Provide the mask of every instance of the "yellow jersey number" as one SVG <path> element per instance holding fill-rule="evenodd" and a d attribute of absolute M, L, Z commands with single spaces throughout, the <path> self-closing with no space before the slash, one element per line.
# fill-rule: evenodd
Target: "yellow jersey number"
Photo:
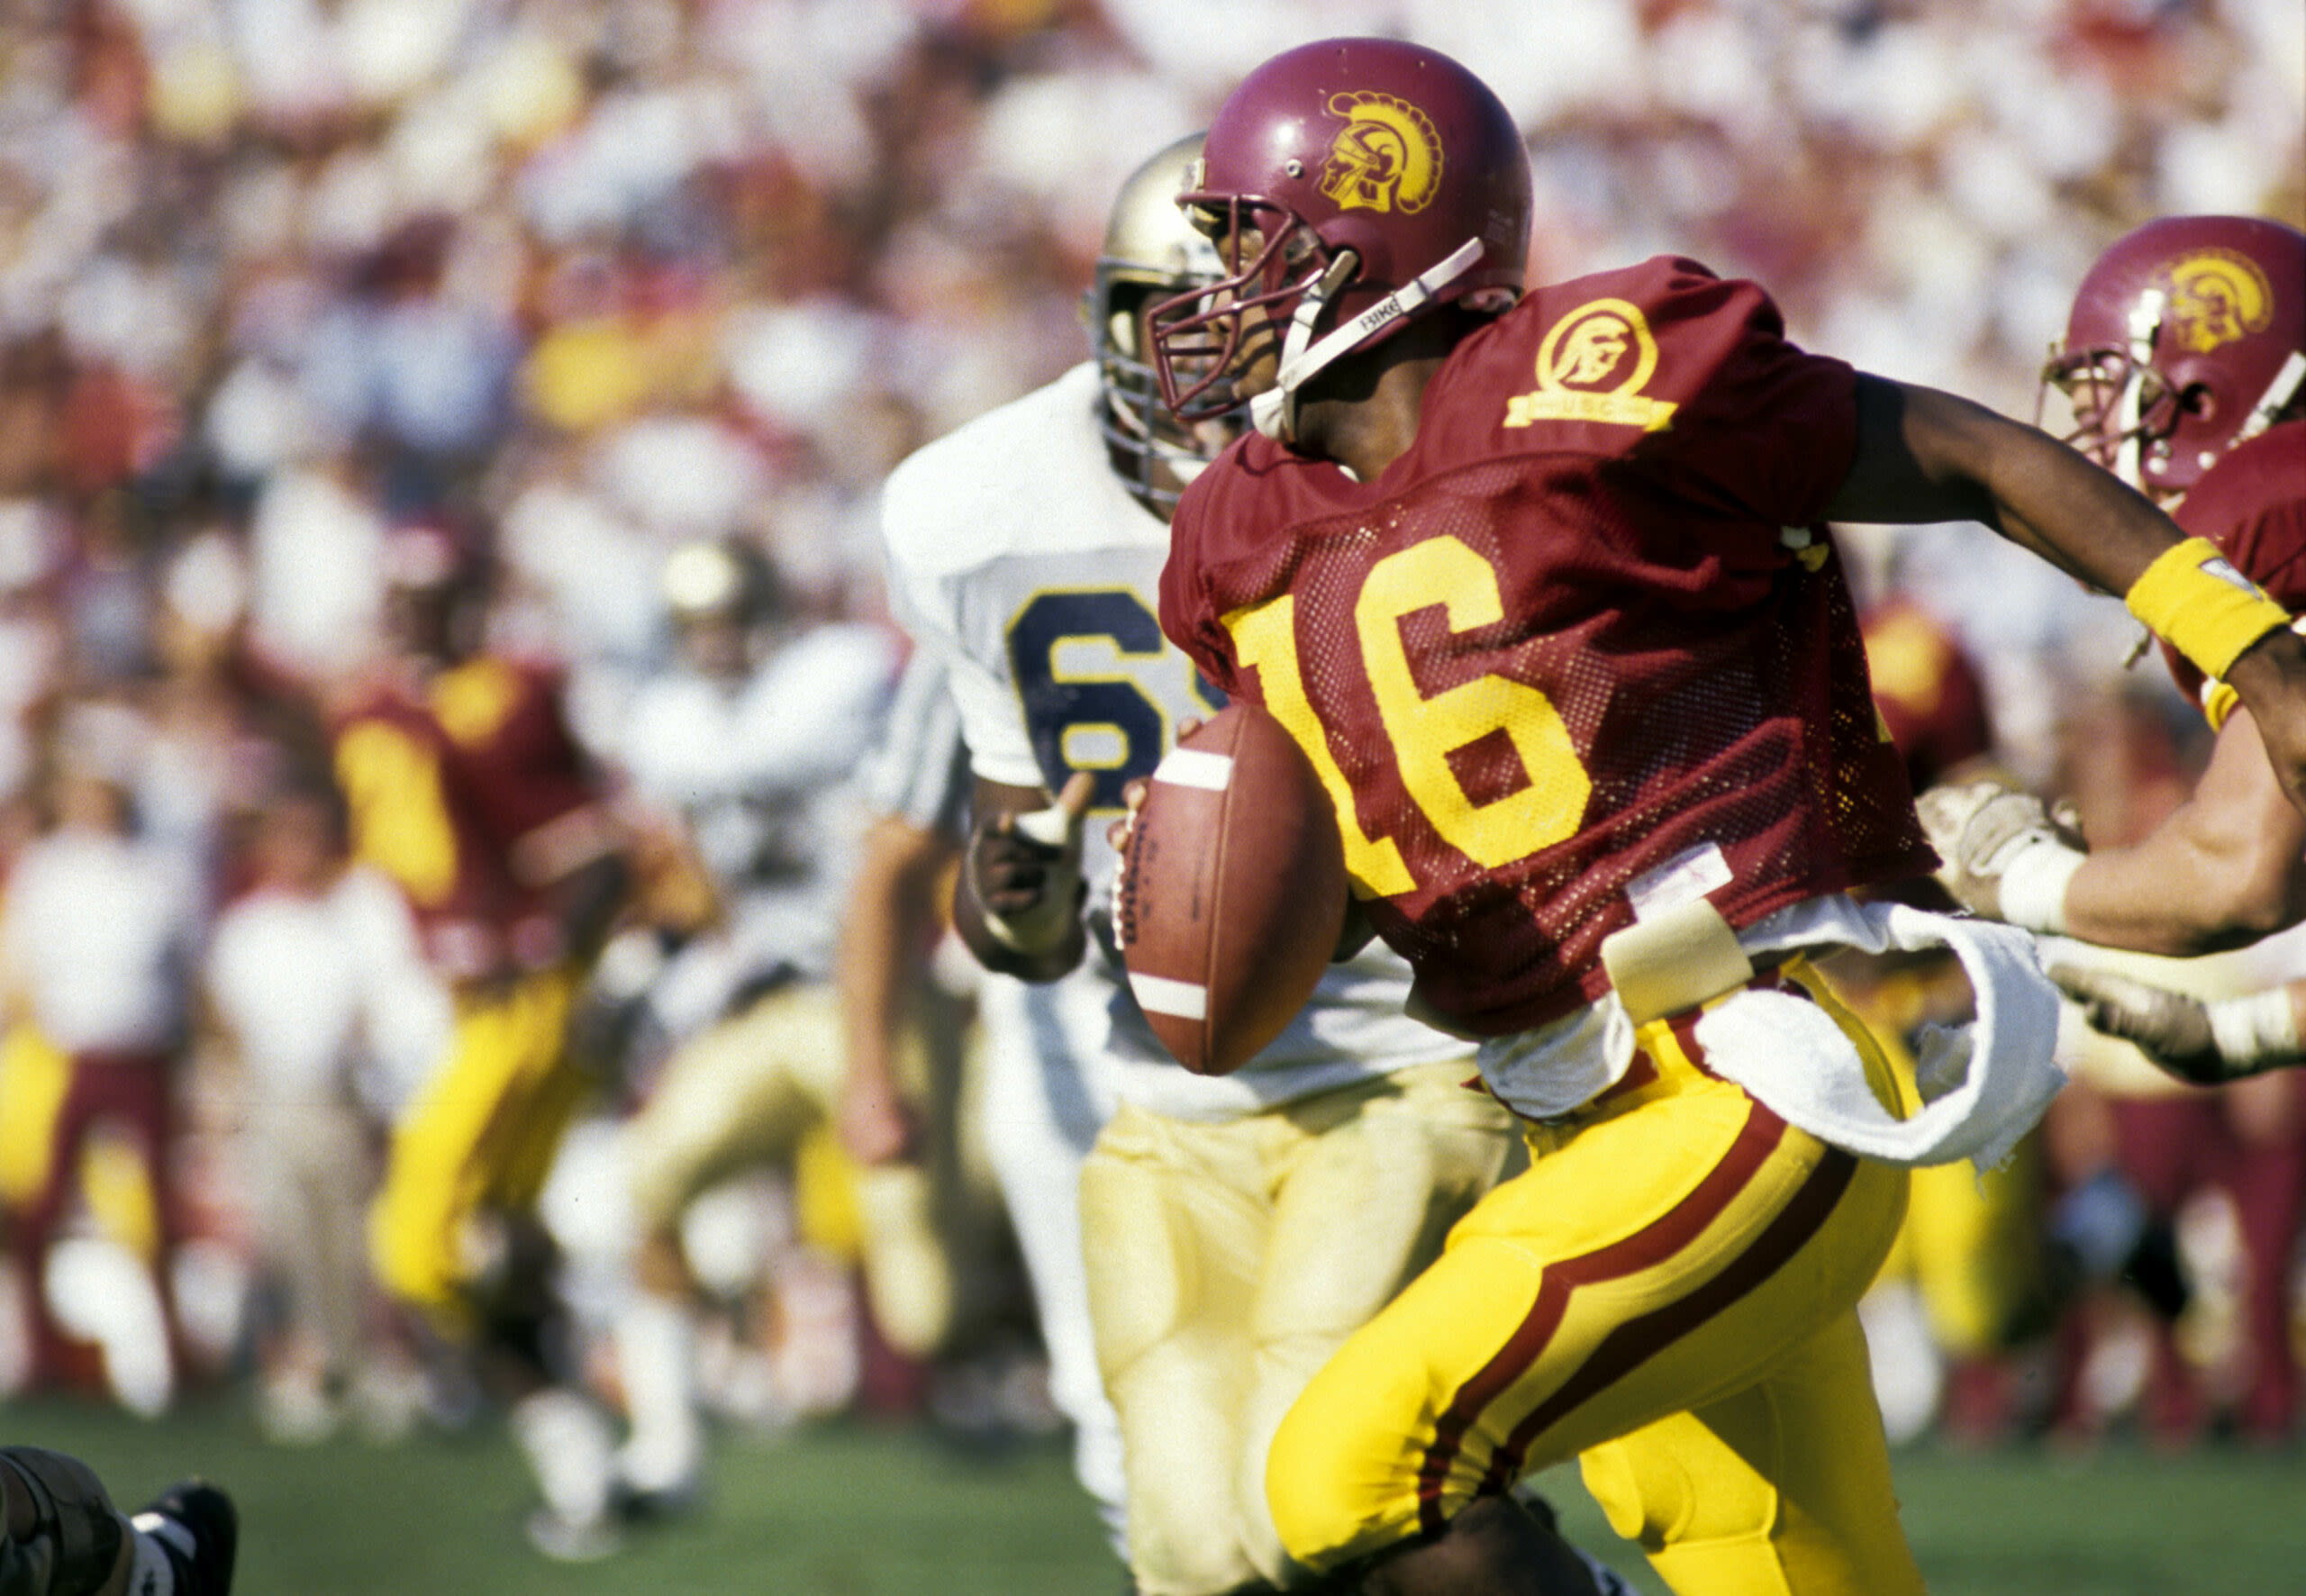
<path fill-rule="evenodd" d="M 1558 712 L 1543 692 L 1502 676 L 1485 675 L 1427 697 L 1419 693 L 1401 636 L 1400 621 L 1421 610 L 1441 606 L 1453 633 L 1492 624 L 1503 618 L 1501 590 L 1494 567 L 1457 538 L 1445 535 L 1412 545 L 1377 560 L 1365 579 L 1353 608 L 1356 637 L 1393 757 L 1408 794 L 1441 839 L 1484 869 L 1511 864 L 1575 834 L 1593 787 Z M 1395 840 L 1364 831 L 1348 783 L 1330 748 L 1327 731 L 1305 693 L 1296 647 L 1294 594 L 1224 617 L 1239 664 L 1258 670 L 1266 706 L 1306 750 L 1338 812 L 1350 874 L 1364 896 L 1389 896 L 1414 891 L 1417 884 Z M 1500 732 L 1510 740 L 1528 780 L 1524 786 L 1484 804 L 1471 800 L 1448 763 L 1454 752 Z"/>

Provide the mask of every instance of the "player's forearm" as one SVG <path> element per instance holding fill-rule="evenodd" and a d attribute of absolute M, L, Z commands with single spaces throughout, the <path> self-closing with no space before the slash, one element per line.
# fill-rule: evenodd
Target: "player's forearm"
<path fill-rule="evenodd" d="M 1898 523 L 1966 520 L 1981 521 L 2060 567 L 2111 594 L 2125 594 L 2159 555 L 2183 540 L 2180 530 L 2144 496 L 2049 435 L 1948 393 L 1861 376 L 1858 389 L 1859 447 L 1853 472 L 1827 513 L 1831 519 Z"/>
<path fill-rule="evenodd" d="M 2075 872 L 2065 893 L 2065 935 L 2103 946 L 2171 957 L 2192 957 L 2248 945 L 2282 926 L 2280 902 L 2220 866 L 2219 856 L 2187 844 L 2162 843 L 2092 854 Z"/>
<path fill-rule="evenodd" d="M 2142 951 L 2187 957 L 2246 944 L 2306 918 L 2306 817 L 2292 807 L 2274 778 L 2249 712 L 2237 710 L 2218 736 L 2207 764 L 2190 797 L 2147 836 L 2133 845 L 2093 850 L 2067 884 L 2064 930 L 2086 940 Z"/>
<path fill-rule="evenodd" d="M 2225 678 L 2258 725 L 2268 760 L 2285 798 L 2298 814 L 2306 816 L 2306 639 L 2293 629 L 2273 632 L 2243 652 L 2226 671 Z"/>
<path fill-rule="evenodd" d="M 837 978 L 849 1039 L 849 1070 L 852 1084 L 893 1086 L 895 1039 L 908 987 L 915 974 L 919 952 L 930 938 L 934 912 L 932 885 L 949 851 L 939 839 L 925 839 L 901 821 L 883 819 L 868 831 L 842 929 L 837 961 Z"/>

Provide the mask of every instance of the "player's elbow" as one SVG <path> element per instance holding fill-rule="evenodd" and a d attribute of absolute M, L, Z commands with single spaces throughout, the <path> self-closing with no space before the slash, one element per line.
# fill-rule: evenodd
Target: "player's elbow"
<path fill-rule="evenodd" d="M 2243 856 L 2229 856 L 2223 868 L 2202 874 L 2197 891 L 2172 896 L 2182 923 L 2171 947 L 2158 950 L 2180 957 L 2196 957 L 2246 947 L 2306 920 L 2306 863 L 2294 855 L 2286 859 L 2260 849 Z"/>
<path fill-rule="evenodd" d="M 2226 909 L 2227 922 L 2242 943 L 2252 942 L 2306 920 L 2306 860 L 2293 855 L 2286 859 L 2275 856 L 2261 859 L 2241 882 Z"/>

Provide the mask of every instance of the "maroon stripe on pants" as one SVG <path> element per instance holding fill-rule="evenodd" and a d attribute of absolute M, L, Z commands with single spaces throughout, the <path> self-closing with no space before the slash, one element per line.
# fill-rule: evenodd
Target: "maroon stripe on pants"
<path fill-rule="evenodd" d="M 1848 1186 L 1857 1166 L 1855 1156 L 1832 1147 L 1757 1239 L 1723 1270 L 1690 1294 L 1619 1326 L 1604 1337 L 1577 1372 L 1518 1426 L 1494 1456 L 1482 1485 L 1483 1492 L 1502 1492 L 1520 1473 L 1521 1461 L 1534 1438 L 1576 1406 L 1739 1301 L 1784 1265 L 1822 1227 Z"/>
<path fill-rule="evenodd" d="M 1652 1268 L 1690 1244 L 1746 1189 L 1783 1139 L 1788 1127 L 1775 1113 L 1749 1099 L 1748 1120 L 1729 1150 L 1687 1197 L 1652 1224 L 1610 1247 L 1545 1267 L 1536 1297 L 1519 1328 L 1490 1362 L 1462 1386 L 1439 1420 L 1419 1474 L 1421 1527 L 1430 1534 L 1443 1528 L 1442 1491 L 1466 1436 L 1480 1414 L 1532 1367 L 1559 1328 L 1575 1290 Z M 1662 1348 L 1730 1305 L 1783 1266 L 1820 1228 L 1856 1173 L 1854 1157 L 1831 1150 L 1754 1244 L 1692 1294 L 1615 1328 L 1561 1388 L 1517 1426 L 1485 1473 L 1481 1492 L 1500 1492 L 1518 1471 L 1530 1442 L 1548 1426 Z"/>

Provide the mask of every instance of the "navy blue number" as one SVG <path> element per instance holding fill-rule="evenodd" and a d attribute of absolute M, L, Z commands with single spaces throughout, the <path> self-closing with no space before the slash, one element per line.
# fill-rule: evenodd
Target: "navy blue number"
<path fill-rule="evenodd" d="M 1061 676 L 1057 653 L 1061 644 L 1078 639 L 1106 639 L 1122 656 L 1159 657 L 1167 648 L 1155 616 L 1130 589 L 1046 592 L 1031 600 L 1011 625 L 1008 640 L 1012 664 L 1037 760 L 1052 792 L 1058 789 L 1075 767 L 1066 758 L 1068 732 L 1099 730 L 1118 739 L 1118 761 L 1089 767 L 1097 779 L 1094 808 L 1117 809 L 1122 806 L 1121 790 L 1129 781 L 1149 775 L 1164 751 L 1168 724 L 1161 709 L 1135 680 L 1121 675 L 1067 679 Z"/>

